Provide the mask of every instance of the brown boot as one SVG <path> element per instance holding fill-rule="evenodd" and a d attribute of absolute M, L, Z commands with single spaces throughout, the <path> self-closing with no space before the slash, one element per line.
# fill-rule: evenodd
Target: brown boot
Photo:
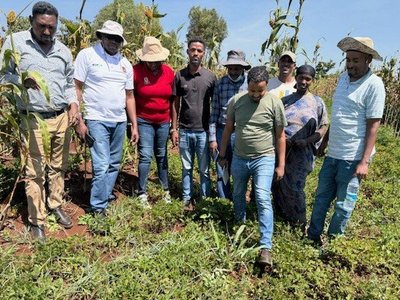
<path fill-rule="evenodd" d="M 269 249 L 262 249 L 260 252 L 258 259 L 258 263 L 264 265 L 272 266 L 272 257 Z"/>

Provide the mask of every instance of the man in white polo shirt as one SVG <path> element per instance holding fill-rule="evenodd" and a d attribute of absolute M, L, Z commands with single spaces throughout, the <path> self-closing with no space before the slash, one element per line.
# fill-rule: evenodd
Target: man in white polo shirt
<path fill-rule="evenodd" d="M 127 121 L 126 112 L 132 122 L 131 133 L 132 131 L 131 141 L 136 143 L 138 136 L 136 118 L 135 101 L 133 91 L 133 70 L 129 61 L 120 54 L 119 50 L 126 41 L 123 36 L 123 28 L 119 23 L 109 20 L 104 23 L 102 28 L 96 31 L 97 36 L 101 41 L 92 47 L 82 50 L 76 58 L 74 75 L 78 99 L 84 103 L 84 122 L 79 122 L 75 129 L 80 137 L 87 140 L 87 134 L 93 137 L 94 142 L 90 149 L 92 158 L 93 174 L 90 202 L 92 212 L 104 214 L 109 202 L 113 197 L 112 190 L 117 179 L 123 148 Z"/>
<path fill-rule="evenodd" d="M 346 53 L 346 64 L 347 72 L 341 75 L 333 98 L 333 102 L 329 137 L 328 152 L 319 175 L 319 182 L 307 237 L 318 244 L 322 244 L 321 235 L 323 231 L 326 215 L 332 201 L 336 198 L 335 209 L 328 230 L 328 235 L 332 237 L 343 234 L 356 202 L 360 181 L 367 176 L 370 159 L 375 151 L 375 144 L 378 128 L 383 114 L 385 97 L 385 89 L 382 80 L 372 72 L 369 66 L 373 59 L 382 60 L 381 56 L 374 50 L 373 41 L 366 37 L 359 38 L 347 37 L 338 42 L 338 47 Z"/>

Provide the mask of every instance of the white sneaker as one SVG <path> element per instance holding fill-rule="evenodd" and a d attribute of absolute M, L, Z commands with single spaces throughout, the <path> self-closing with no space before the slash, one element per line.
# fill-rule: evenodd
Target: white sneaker
<path fill-rule="evenodd" d="M 150 205 L 148 201 L 148 195 L 146 194 L 142 194 L 138 196 L 139 201 L 141 205 L 145 208 L 150 208 Z"/>
<path fill-rule="evenodd" d="M 165 191 L 163 195 L 162 199 L 166 204 L 170 204 L 172 203 L 172 199 L 170 195 L 170 192 L 169 191 Z"/>

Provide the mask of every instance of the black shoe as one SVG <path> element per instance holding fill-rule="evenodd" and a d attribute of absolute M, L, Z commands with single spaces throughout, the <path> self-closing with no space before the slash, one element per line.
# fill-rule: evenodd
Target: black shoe
<path fill-rule="evenodd" d="M 30 224 L 29 226 L 29 230 L 33 239 L 41 241 L 45 241 L 46 239 L 45 231 L 44 230 L 44 226 L 42 225 L 36 225 Z"/>
<path fill-rule="evenodd" d="M 73 225 L 71 220 L 69 216 L 65 213 L 63 209 L 59 206 L 51 211 L 55 216 L 58 223 L 66 229 L 68 229 L 72 228 Z"/>

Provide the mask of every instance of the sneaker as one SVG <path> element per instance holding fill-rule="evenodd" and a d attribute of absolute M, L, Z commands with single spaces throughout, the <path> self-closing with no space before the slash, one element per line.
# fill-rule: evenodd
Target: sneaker
<path fill-rule="evenodd" d="M 310 237 L 308 234 L 306 237 L 311 243 L 314 247 L 322 247 L 323 245 L 323 240 L 322 242 L 321 236 L 314 238 L 316 237 Z"/>
<path fill-rule="evenodd" d="M 168 191 L 164 191 L 164 193 L 162 199 L 166 204 L 170 204 L 172 203 L 172 199 L 170 195 L 170 192 Z"/>
<path fill-rule="evenodd" d="M 258 263 L 264 265 L 272 266 L 272 259 L 271 254 L 269 249 L 262 249 L 260 252 L 258 259 Z"/>
<path fill-rule="evenodd" d="M 150 208 L 150 205 L 148 201 L 148 195 L 146 194 L 142 194 L 138 196 L 139 201 L 141 205 L 145 208 Z"/>
<path fill-rule="evenodd" d="M 185 200 L 183 201 L 184 207 L 184 211 L 188 211 L 189 212 L 194 210 L 194 207 L 191 201 L 189 200 Z"/>

